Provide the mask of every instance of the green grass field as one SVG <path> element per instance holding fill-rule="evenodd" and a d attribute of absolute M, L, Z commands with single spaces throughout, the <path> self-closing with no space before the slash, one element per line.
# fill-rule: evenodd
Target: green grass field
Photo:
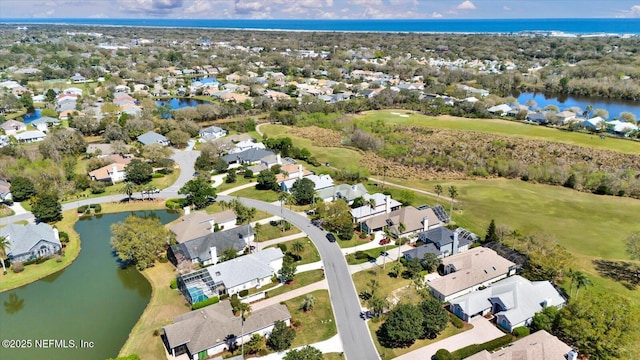
<path fill-rule="evenodd" d="M 304 247 L 302 252 L 297 254 L 301 256 L 301 261 L 295 263 L 297 266 L 316 262 L 321 260 L 319 253 L 313 243 L 308 237 L 292 240 L 283 243 L 287 248 L 287 252 L 293 252 L 292 246 L 296 241 L 302 243 Z M 275 245 L 268 247 L 277 247 Z"/>
<path fill-rule="evenodd" d="M 595 135 L 584 133 L 573 132 L 541 126 L 531 125 L 509 120 L 491 119 L 473 119 L 445 116 L 435 117 L 423 115 L 403 110 L 383 110 L 367 112 L 354 118 L 355 121 L 376 121 L 381 120 L 386 123 L 458 130 L 478 131 L 510 136 L 514 136 L 572 144 L 599 149 L 612 150 L 627 153 L 636 154 L 640 153 L 640 143 L 629 140 L 608 137 L 604 140 Z M 406 118 L 397 114 L 408 115 Z"/>
<path fill-rule="evenodd" d="M 267 292 L 267 296 L 270 298 L 292 290 L 314 283 L 320 281 L 324 278 L 324 271 L 319 269 L 317 270 L 313 270 L 300 273 L 295 275 L 294 281 L 290 283 L 274 289 Z"/>
<path fill-rule="evenodd" d="M 292 348 L 326 340 L 337 334 L 337 329 L 329 297 L 328 290 L 318 290 L 310 293 L 315 299 L 315 304 L 312 311 L 305 312 L 299 308 L 301 304 L 307 295 L 303 295 L 284 302 L 292 316 L 292 323 L 299 321 L 300 325 L 296 329 L 296 336 L 291 345 Z"/>
<path fill-rule="evenodd" d="M 299 233 L 302 231 L 296 227 L 292 225 L 290 229 L 283 232 L 279 222 L 277 222 L 275 226 L 271 224 L 263 224 L 258 227 L 257 234 L 257 242 L 261 242 L 271 240 L 282 237 Z"/>

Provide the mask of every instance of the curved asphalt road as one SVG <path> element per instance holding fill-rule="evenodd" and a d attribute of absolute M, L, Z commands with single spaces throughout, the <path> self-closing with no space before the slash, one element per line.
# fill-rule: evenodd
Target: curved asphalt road
<path fill-rule="evenodd" d="M 325 275 L 328 282 L 331 301 L 345 354 L 348 360 L 367 360 L 380 359 L 370 335 L 366 322 L 359 317 L 361 309 L 356 290 L 352 280 L 351 275 L 343 254 L 336 243 L 330 243 L 326 237 L 326 232 L 312 225 L 309 219 L 299 214 L 272 204 L 257 200 L 245 198 L 237 198 L 245 205 L 279 216 L 281 210 L 285 219 L 304 231 L 317 247 L 324 265 Z M 218 200 L 230 200 L 235 198 L 230 196 L 218 196 Z"/>
<path fill-rule="evenodd" d="M 326 278 L 328 282 L 331 301 L 338 329 L 342 342 L 346 358 L 350 360 L 367 360 L 380 359 L 365 322 L 359 316 L 361 309 L 356 290 L 352 280 L 350 272 L 344 257 L 337 244 L 329 242 L 326 238 L 327 233 L 312 225 L 309 219 L 285 208 L 261 201 L 247 198 L 238 198 L 244 204 L 275 215 L 283 214 L 286 220 L 303 230 L 314 243 L 319 250 L 324 266 Z M 181 197 L 176 193 L 194 174 L 194 162 L 201 152 L 197 151 L 176 151 L 172 157 L 180 167 L 181 171 L 179 177 L 173 185 L 152 196 L 158 198 L 170 198 Z M 85 199 L 63 204 L 62 209 L 67 210 L 94 203 L 118 202 L 126 199 L 127 195 L 111 195 L 97 198 Z M 0 219 L 0 224 L 33 219 L 31 212 Z M 218 200 L 229 200 L 235 198 L 228 196 L 218 196 Z"/>

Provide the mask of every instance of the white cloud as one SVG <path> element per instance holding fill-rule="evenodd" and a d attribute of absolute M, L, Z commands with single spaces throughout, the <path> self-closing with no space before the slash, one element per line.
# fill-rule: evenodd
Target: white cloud
<path fill-rule="evenodd" d="M 461 10 L 473 10 L 477 9 L 475 5 L 469 0 L 466 0 L 457 6 L 456 9 Z"/>
<path fill-rule="evenodd" d="M 433 12 L 431 15 L 432 18 L 441 18 L 444 16 L 441 13 L 437 12 Z"/>
<path fill-rule="evenodd" d="M 640 5 L 635 5 L 631 7 L 631 14 L 633 14 L 635 16 L 640 16 Z"/>
<path fill-rule="evenodd" d="M 509 6 L 505 6 L 504 5 L 503 10 L 507 11 L 511 11 L 512 10 Z"/>

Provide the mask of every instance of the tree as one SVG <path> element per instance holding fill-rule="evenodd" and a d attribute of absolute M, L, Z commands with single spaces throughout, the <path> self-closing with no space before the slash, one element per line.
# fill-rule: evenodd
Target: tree
<path fill-rule="evenodd" d="M 113 235 L 111 239 L 111 243 L 119 259 L 126 263 L 134 263 L 139 271 L 154 266 L 154 262 L 164 251 L 172 238 L 172 233 L 164 227 L 157 217 L 139 217 L 132 214 L 122 222 L 111 225 L 111 231 Z"/>
<path fill-rule="evenodd" d="M 492 242 L 498 242 L 499 238 L 496 231 L 496 225 L 494 219 L 492 219 L 487 229 L 484 241 L 485 243 Z"/>
<path fill-rule="evenodd" d="M 133 159 L 127 166 L 125 169 L 126 174 L 125 177 L 126 181 L 135 183 L 137 185 L 145 184 L 151 181 L 152 177 L 153 169 L 151 165 L 138 159 Z"/>
<path fill-rule="evenodd" d="M 553 306 L 549 306 L 544 308 L 539 312 L 535 314 L 532 320 L 531 328 L 532 332 L 540 330 L 544 330 L 551 333 L 555 333 L 557 329 L 558 325 L 559 317 L 559 309 Z"/>
<path fill-rule="evenodd" d="M 367 301 L 369 309 L 373 312 L 374 316 L 380 316 L 384 311 L 386 309 L 390 306 L 386 298 L 378 296 L 373 296 Z"/>
<path fill-rule="evenodd" d="M 291 249 L 294 253 L 298 254 L 304 251 L 304 245 L 301 241 L 297 240 L 292 244 L 292 248 Z"/>
<path fill-rule="evenodd" d="M 172 130 L 166 134 L 167 139 L 169 140 L 172 145 L 178 147 L 178 148 L 182 148 L 186 147 L 189 141 L 190 137 L 188 133 L 181 130 Z"/>
<path fill-rule="evenodd" d="M 61 161 L 64 156 L 81 154 L 85 152 L 87 145 L 81 132 L 68 128 L 64 128 L 51 131 L 44 140 L 39 143 L 38 148 L 43 157 L 51 159 L 55 161 Z"/>
<path fill-rule="evenodd" d="M 598 117 L 598 116 L 604 119 L 608 119 L 609 118 L 609 114 L 607 110 L 600 108 L 593 110 L 594 117 Z"/>
<path fill-rule="evenodd" d="M 554 282 L 561 278 L 564 270 L 567 266 L 571 257 L 565 248 L 558 243 L 557 239 L 547 234 L 541 234 L 535 233 L 523 237 L 521 242 L 522 244 L 521 249 L 528 257 L 528 261 L 525 269 L 528 277 L 532 280 L 550 280 Z"/>
<path fill-rule="evenodd" d="M 62 208 L 57 195 L 49 193 L 45 193 L 36 197 L 34 202 L 32 205 L 32 212 L 36 219 L 42 222 L 50 223 L 62 220 Z"/>
<path fill-rule="evenodd" d="M 237 175 L 235 171 L 230 171 L 227 175 L 225 179 L 225 182 L 228 183 L 235 183 L 237 179 Z"/>
<path fill-rule="evenodd" d="M 454 199 L 457 197 L 458 193 L 457 188 L 453 185 L 448 188 L 448 191 L 451 202 L 450 207 L 450 219 L 453 219 L 453 212 L 452 214 L 453 209 Z"/>
<path fill-rule="evenodd" d="M 620 115 L 620 119 L 621 119 L 626 122 L 633 124 L 637 123 L 636 122 L 636 118 L 634 114 L 629 112 L 621 112 Z"/>
<path fill-rule="evenodd" d="M 430 273 L 436 270 L 440 262 L 440 261 L 436 255 L 432 253 L 426 253 L 423 257 L 419 264 L 421 264 L 423 269 Z"/>
<path fill-rule="evenodd" d="M 300 307 L 300 309 L 304 311 L 304 312 L 308 312 L 312 310 L 315 304 L 315 298 L 313 295 L 307 294 L 309 295 L 306 295 Z"/>
<path fill-rule="evenodd" d="M 436 184 L 434 188 L 434 192 L 435 192 L 439 200 L 440 195 L 442 194 L 443 190 L 442 186 L 440 184 Z"/>
<path fill-rule="evenodd" d="M 206 207 L 211 201 L 215 199 L 216 194 L 216 190 L 206 180 L 199 178 L 194 178 L 196 179 L 189 180 L 183 187 L 179 189 L 178 194 L 186 195 L 186 198 L 185 198 L 187 205 L 193 204 L 199 209 Z"/>
<path fill-rule="evenodd" d="M 236 249 L 232 248 L 227 248 L 222 251 L 221 258 L 221 262 L 227 261 L 238 257 L 238 252 Z"/>
<path fill-rule="evenodd" d="M 263 190 L 278 190 L 278 184 L 276 179 L 276 175 L 271 171 L 267 169 L 268 170 L 262 170 L 259 174 L 257 180 L 257 188 Z"/>
<path fill-rule="evenodd" d="M 448 350 L 444 349 L 439 349 L 435 354 L 432 359 L 433 360 L 454 360 L 455 358 Z"/>
<path fill-rule="evenodd" d="M 570 345 L 577 347 L 580 352 L 590 358 L 599 359 L 613 359 L 618 358 L 630 347 L 634 347 L 633 342 L 640 329 L 640 315 L 637 308 L 630 303 L 628 299 L 611 292 L 597 293 L 588 293 L 580 299 L 571 300 L 560 312 L 557 336 Z"/>
<path fill-rule="evenodd" d="M 283 360 L 323 360 L 323 354 L 321 351 L 314 347 L 308 345 L 300 349 L 294 349 L 287 352 L 284 357 Z"/>
<path fill-rule="evenodd" d="M 245 344 L 245 349 L 246 353 L 251 354 L 255 354 L 259 352 L 262 348 L 264 344 L 264 340 L 262 336 L 259 336 L 261 335 L 256 333 L 251 336 L 251 337 L 249 341 Z"/>
<path fill-rule="evenodd" d="M 630 234 L 625 241 L 627 254 L 629 255 L 631 259 L 636 260 L 640 260 L 640 231 L 638 231 Z"/>
<path fill-rule="evenodd" d="M 324 221 L 323 226 L 329 231 L 333 232 L 340 238 L 344 240 L 349 240 L 353 237 L 354 231 L 353 218 L 350 212 L 350 208 L 344 199 L 337 199 L 336 201 L 329 203 L 319 202 L 317 209 L 318 214 Z"/>
<path fill-rule="evenodd" d="M 419 304 L 420 309 L 422 310 L 423 318 L 422 328 L 424 332 L 424 336 L 431 338 L 434 338 L 446 328 L 449 320 L 447 312 L 439 301 L 434 299 L 428 299 Z"/>
<path fill-rule="evenodd" d="M 11 180 L 10 191 L 12 195 L 14 201 L 19 202 L 30 199 L 31 197 L 35 195 L 35 188 L 31 180 L 25 177 L 17 176 Z"/>
<path fill-rule="evenodd" d="M 0 263 L 2 264 L 3 274 L 6 274 L 7 272 L 4 259 L 5 260 L 7 258 L 7 254 L 11 244 L 8 237 L 3 235 L 4 236 L 0 236 Z"/>
<path fill-rule="evenodd" d="M 424 317 L 418 306 L 411 304 L 405 304 L 401 303 L 388 313 L 387 319 L 377 332 L 378 338 L 382 346 L 389 348 L 404 347 L 411 346 L 415 340 L 421 337 L 424 333 L 423 328 Z"/>
<path fill-rule="evenodd" d="M 128 200 L 131 201 L 132 196 L 135 191 L 136 187 L 134 183 L 130 182 L 126 181 L 128 182 L 125 182 L 123 188 L 123 192 L 128 196 Z"/>
<path fill-rule="evenodd" d="M 310 179 L 306 178 L 302 178 L 295 181 L 292 187 L 291 193 L 295 199 L 297 205 L 306 205 L 312 203 L 314 199 L 315 195 L 315 184 Z"/>
<path fill-rule="evenodd" d="M 267 346 L 275 351 L 281 351 L 285 350 L 290 347 L 292 342 L 296 335 L 296 331 L 285 324 L 285 322 L 279 320 L 275 322 L 274 327 L 270 335 L 267 340 Z"/>
<path fill-rule="evenodd" d="M 282 268 L 278 272 L 280 275 L 281 281 L 285 283 L 289 283 L 294 279 L 297 267 L 291 256 L 284 256 Z"/>
<path fill-rule="evenodd" d="M 399 277 L 402 271 L 403 267 L 403 265 L 402 264 L 398 262 L 394 262 L 391 266 L 390 270 L 394 277 L 397 278 Z"/>
<path fill-rule="evenodd" d="M 241 338 L 242 336 L 241 345 L 241 349 L 242 359 L 244 359 L 244 324 L 247 318 L 251 316 L 252 312 L 252 308 L 250 307 L 252 306 L 247 303 L 241 302 L 238 306 L 238 310 L 240 313 L 241 318 L 242 322 L 241 329 Z"/>
<path fill-rule="evenodd" d="M 35 111 L 33 100 L 30 93 L 26 92 L 20 96 L 19 102 L 23 105 L 27 113 L 34 113 Z"/>
<path fill-rule="evenodd" d="M 576 298 L 578 297 L 580 288 L 583 287 L 585 288 L 594 284 L 592 282 L 583 272 L 577 271 L 574 272 L 574 276 L 576 284 Z"/>

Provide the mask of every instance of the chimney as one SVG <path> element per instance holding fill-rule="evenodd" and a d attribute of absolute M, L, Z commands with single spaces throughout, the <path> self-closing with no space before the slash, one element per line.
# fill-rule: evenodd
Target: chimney
<path fill-rule="evenodd" d="M 427 216 L 426 216 L 424 217 L 423 218 L 423 231 L 427 231 L 429 228 L 429 221 Z"/>
<path fill-rule="evenodd" d="M 276 164 L 277 164 L 281 165 L 282 163 L 281 155 L 280 154 L 276 154 Z"/>
<path fill-rule="evenodd" d="M 215 221 L 214 219 L 210 219 L 209 221 L 210 227 L 210 232 L 213 233 L 215 228 Z"/>
<path fill-rule="evenodd" d="M 118 169 L 117 170 L 117 165 L 114 163 L 112 166 L 112 174 L 110 175 L 114 176 L 117 173 Z"/>
<path fill-rule="evenodd" d="M 458 232 L 454 232 L 453 239 L 453 245 L 452 254 L 457 254 L 458 252 L 459 241 L 459 237 Z"/>
<path fill-rule="evenodd" d="M 303 177 L 303 168 L 301 164 L 298 164 L 298 179 L 302 179 Z"/>
<path fill-rule="evenodd" d="M 391 212 L 391 206 L 390 202 L 391 198 L 390 195 L 386 195 L 385 198 L 385 211 L 387 214 Z"/>
<path fill-rule="evenodd" d="M 188 206 L 184 207 L 183 208 L 184 214 L 185 216 L 190 214 L 190 207 Z"/>
<path fill-rule="evenodd" d="M 216 247 L 210 247 L 210 251 L 211 259 L 214 265 L 215 264 L 218 262 L 218 256 Z"/>

